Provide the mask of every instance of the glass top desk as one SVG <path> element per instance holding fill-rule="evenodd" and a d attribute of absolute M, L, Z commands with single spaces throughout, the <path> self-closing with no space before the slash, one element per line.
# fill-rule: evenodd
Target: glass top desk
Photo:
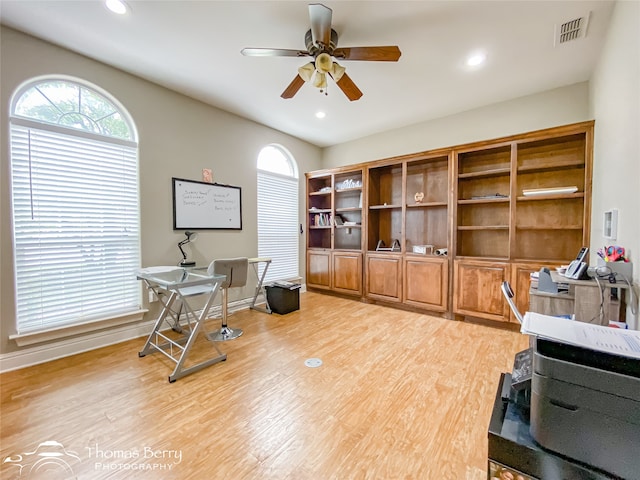
<path fill-rule="evenodd" d="M 139 353 L 140 358 L 157 351 L 162 353 L 176 364 L 175 368 L 168 378 L 171 383 L 184 376 L 216 363 L 226 360 L 226 355 L 219 350 L 216 342 L 211 341 L 217 353 L 214 357 L 192 366 L 186 367 L 185 362 L 206 318 L 221 284 L 226 279 L 224 275 L 209 274 L 206 269 L 194 269 L 175 267 L 151 267 L 137 270 L 136 275 L 138 279 L 144 281 L 148 288 L 154 291 L 163 305 L 161 312 L 143 348 Z M 198 314 L 189 303 L 188 298 L 197 295 L 206 295 L 205 305 Z M 180 311 L 184 313 L 186 325 L 180 326 L 179 321 L 175 316 L 172 306 L 177 299 L 181 302 Z M 161 331 L 168 327 L 182 336 L 176 338 L 170 337 Z M 168 298 L 163 300 L 164 295 L 157 295 L 159 290 L 169 293 Z"/>

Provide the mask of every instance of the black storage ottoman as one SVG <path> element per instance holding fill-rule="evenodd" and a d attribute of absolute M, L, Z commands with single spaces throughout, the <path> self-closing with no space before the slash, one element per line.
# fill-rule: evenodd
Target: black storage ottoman
<path fill-rule="evenodd" d="M 278 285 L 277 283 L 266 287 L 267 301 L 272 312 L 283 315 L 299 309 L 299 293 L 300 285 L 284 286 Z"/>

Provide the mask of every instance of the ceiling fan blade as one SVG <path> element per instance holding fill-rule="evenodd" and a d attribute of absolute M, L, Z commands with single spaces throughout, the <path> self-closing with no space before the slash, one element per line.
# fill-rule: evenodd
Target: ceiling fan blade
<path fill-rule="evenodd" d="M 340 79 L 335 83 L 351 101 L 358 100 L 363 94 L 347 74 L 343 73 Z"/>
<path fill-rule="evenodd" d="M 309 12 L 311 27 L 312 38 L 314 45 L 320 44 L 326 47 L 330 46 L 331 36 L 331 32 L 332 10 L 329 8 L 321 4 L 309 4 Z"/>
<path fill-rule="evenodd" d="M 295 95 L 305 82 L 300 75 L 296 75 L 296 76 L 283 92 L 281 95 L 282 98 L 287 99 L 291 98 Z"/>
<path fill-rule="evenodd" d="M 333 56 L 340 59 L 349 60 L 382 61 L 398 61 L 401 55 L 401 52 L 398 46 L 372 46 L 369 47 L 336 48 L 333 53 Z"/>
<path fill-rule="evenodd" d="M 308 56 L 309 54 L 307 51 L 288 49 L 256 48 L 245 48 L 241 50 L 242 55 L 249 56 L 257 56 L 261 57 L 272 56 L 286 56 L 297 57 Z"/>

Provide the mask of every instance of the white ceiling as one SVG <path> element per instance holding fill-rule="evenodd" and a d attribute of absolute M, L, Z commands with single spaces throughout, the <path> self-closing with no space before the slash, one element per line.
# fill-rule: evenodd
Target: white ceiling
<path fill-rule="evenodd" d="M 399 62 L 342 61 L 349 75 L 365 95 L 358 101 L 350 102 L 330 80 L 327 97 L 310 85 L 304 85 L 293 99 L 284 100 L 279 96 L 310 57 L 245 57 L 239 53 L 243 47 L 305 49 L 304 36 L 309 27 L 308 1 L 174 1 L 126 0 L 131 12 L 121 17 L 108 11 L 100 0 L 0 0 L 0 22 L 228 111 L 324 147 L 387 130 L 590 79 L 609 23 L 613 2 L 600 0 L 538 1 L 324 1 L 333 11 L 332 27 L 339 33 L 338 47 L 398 45 L 402 53 Z M 554 47 L 554 31 L 560 24 L 590 14 L 586 37 Z M 488 55 L 484 67 L 473 69 L 465 66 L 466 55 L 481 49 Z M 328 114 L 322 121 L 313 116 L 320 109 Z"/>

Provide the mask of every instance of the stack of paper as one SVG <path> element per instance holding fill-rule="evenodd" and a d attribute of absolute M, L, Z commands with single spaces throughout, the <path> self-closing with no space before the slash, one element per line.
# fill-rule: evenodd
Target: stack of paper
<path fill-rule="evenodd" d="M 556 341 L 594 350 L 633 358 L 640 359 L 640 331 L 620 329 L 544 315 L 527 311 L 520 331 L 525 334 L 534 335 Z"/>

